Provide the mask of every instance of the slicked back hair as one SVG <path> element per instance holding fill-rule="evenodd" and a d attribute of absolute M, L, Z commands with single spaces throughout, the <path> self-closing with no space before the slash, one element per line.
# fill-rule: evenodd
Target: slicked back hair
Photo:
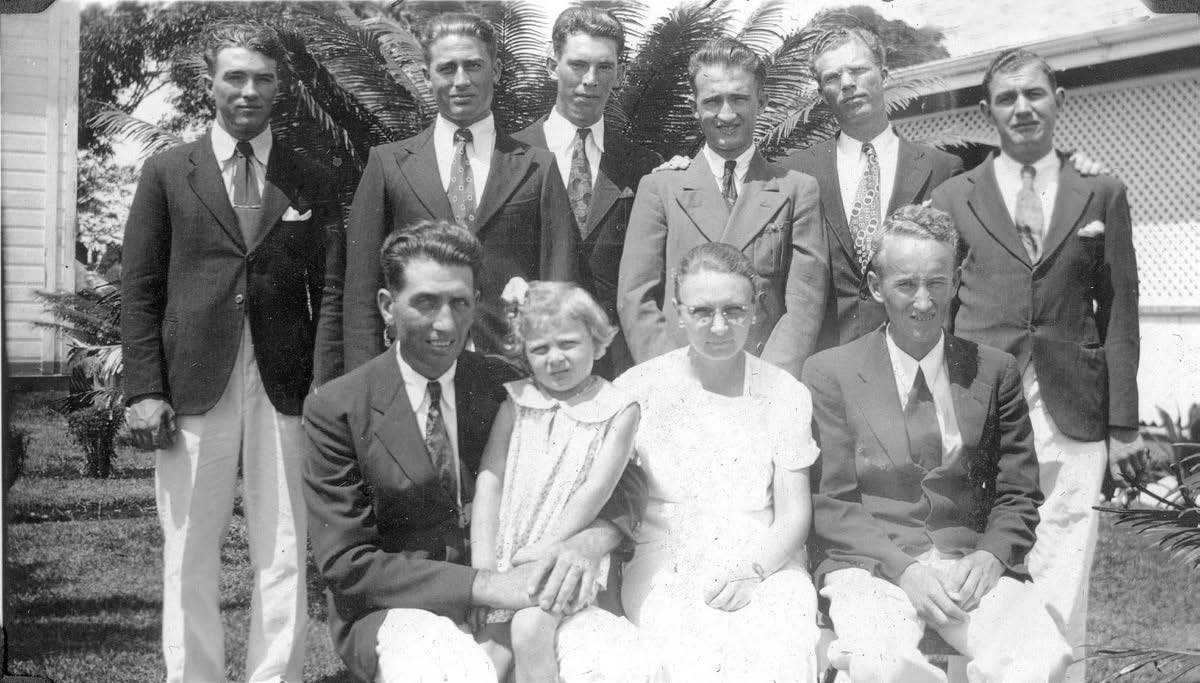
<path fill-rule="evenodd" d="M 963 261 L 965 244 L 961 239 L 951 216 L 946 212 L 930 206 L 916 205 L 906 205 L 895 210 L 883 224 L 872 240 L 872 256 L 868 268 L 882 278 L 880 259 L 887 238 L 904 236 L 935 241 L 949 247 L 953 255 L 954 268 L 957 269 Z"/>
<path fill-rule="evenodd" d="M 490 58 L 494 64 L 497 58 L 497 51 L 495 33 L 491 23 L 478 15 L 462 12 L 446 12 L 438 15 L 431 19 L 422 32 L 420 42 L 426 64 L 430 63 L 430 46 L 439 39 L 449 36 L 460 36 L 477 39 L 485 45 Z"/>
<path fill-rule="evenodd" d="M 755 301 L 759 299 L 760 279 L 752 263 L 746 255 L 731 245 L 719 242 L 706 242 L 691 249 L 683 256 L 679 264 L 672 274 L 674 289 L 674 298 L 678 301 L 681 284 L 688 276 L 702 272 L 710 272 L 736 275 L 745 278 L 751 287 Z"/>
<path fill-rule="evenodd" d="M 406 285 L 406 267 L 413 260 L 426 259 L 444 266 L 465 266 L 471 269 L 473 280 L 472 286 L 476 288 L 482 265 L 483 248 L 479 241 L 468 229 L 445 220 L 424 220 L 407 227 L 396 229 L 386 237 L 380 251 L 380 263 L 388 291 L 399 293 Z"/>
<path fill-rule="evenodd" d="M 219 52 L 227 48 L 242 48 L 259 53 L 275 61 L 277 75 L 280 75 L 287 60 L 287 52 L 277 33 L 272 29 L 261 24 L 233 23 L 222 23 L 212 28 L 207 34 L 204 42 L 203 57 L 209 76 L 215 75 L 216 62 Z"/>
<path fill-rule="evenodd" d="M 872 29 L 849 15 L 838 15 L 818 25 L 823 29 L 814 42 L 810 54 L 809 67 L 812 74 L 819 82 L 820 75 L 817 71 L 816 62 L 820 55 L 856 40 L 866 46 L 874 63 L 881 71 L 886 68 L 886 51 L 882 38 Z"/>
<path fill-rule="evenodd" d="M 693 92 L 696 92 L 696 78 L 703 68 L 711 66 L 720 66 L 728 68 L 740 68 L 753 75 L 756 81 L 756 87 L 761 90 L 765 85 L 767 74 L 766 65 L 753 51 L 743 43 L 735 39 L 727 37 L 718 37 L 707 42 L 689 58 L 689 75 Z"/>
<path fill-rule="evenodd" d="M 577 34 L 583 34 L 599 39 L 606 39 L 614 41 L 619 61 L 624 58 L 625 34 L 623 26 L 612 13 L 597 8 L 580 5 L 568 8 L 561 13 L 556 20 L 552 29 L 552 41 L 555 58 L 561 56 L 565 43 L 570 36 Z"/>
<path fill-rule="evenodd" d="M 1038 68 L 1047 78 L 1052 91 L 1057 89 L 1057 81 L 1053 70 L 1047 62 L 1041 56 L 1034 52 L 1023 48 L 1014 48 L 1000 52 L 992 61 L 985 72 L 983 83 L 984 92 L 987 102 L 991 101 L 990 85 L 998 73 L 1009 73 L 1019 70 L 1029 64 L 1035 64 Z"/>

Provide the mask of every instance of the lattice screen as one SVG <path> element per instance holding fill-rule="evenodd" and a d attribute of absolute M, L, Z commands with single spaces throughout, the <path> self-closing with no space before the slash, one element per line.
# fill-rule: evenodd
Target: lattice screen
<path fill-rule="evenodd" d="M 1139 266 L 1141 306 L 1187 309 L 1200 309 L 1200 72 L 1192 71 L 1069 91 L 1056 128 L 1056 147 L 1083 150 L 1106 162 L 1128 186 Z M 897 121 L 898 132 L 912 140 L 932 139 L 952 130 L 957 134 L 996 141 L 995 132 L 975 106 Z"/>

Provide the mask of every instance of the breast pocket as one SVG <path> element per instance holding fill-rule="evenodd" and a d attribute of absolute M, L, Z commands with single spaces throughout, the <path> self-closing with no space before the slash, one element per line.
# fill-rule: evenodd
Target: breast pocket
<path fill-rule="evenodd" d="M 767 225 L 753 241 L 750 255 L 756 270 L 764 278 L 773 278 L 782 276 L 785 266 L 785 256 L 790 234 L 786 222 L 776 220 Z"/>

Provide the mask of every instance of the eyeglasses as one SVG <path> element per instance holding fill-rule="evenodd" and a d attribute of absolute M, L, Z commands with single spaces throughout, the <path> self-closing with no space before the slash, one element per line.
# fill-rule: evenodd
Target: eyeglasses
<path fill-rule="evenodd" d="M 712 325 L 718 312 L 722 317 L 728 325 L 743 326 L 749 323 L 749 307 L 744 305 L 729 305 L 719 308 L 708 306 L 691 306 L 680 304 L 681 306 L 696 323 L 702 326 Z"/>

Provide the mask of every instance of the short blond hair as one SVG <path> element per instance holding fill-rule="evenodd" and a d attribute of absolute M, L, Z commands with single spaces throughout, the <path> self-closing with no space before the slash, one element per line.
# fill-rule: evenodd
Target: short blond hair
<path fill-rule="evenodd" d="M 576 320 L 584 326 L 600 355 L 606 350 L 617 333 L 617 327 L 612 324 L 604 310 L 586 290 L 572 283 L 556 281 L 535 281 L 530 284 L 524 300 L 516 305 L 512 318 L 511 331 L 504 350 L 513 359 L 525 366 L 525 341 L 539 328 L 560 324 L 566 320 Z"/>

